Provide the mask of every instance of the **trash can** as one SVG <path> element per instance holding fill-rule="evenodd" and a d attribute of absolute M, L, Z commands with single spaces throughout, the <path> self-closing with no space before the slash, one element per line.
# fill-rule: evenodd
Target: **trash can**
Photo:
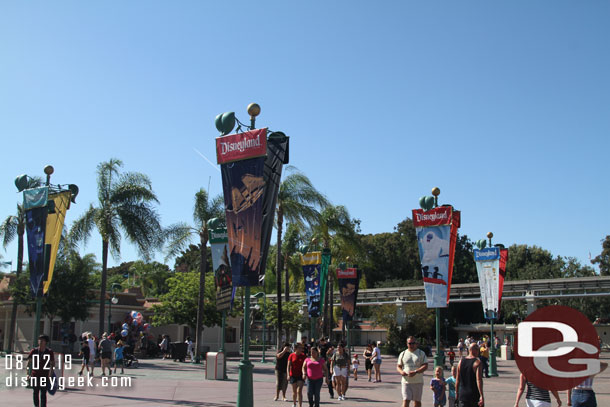
<path fill-rule="evenodd" d="M 187 344 L 183 342 L 172 342 L 170 345 L 170 349 L 171 357 L 174 361 L 178 360 L 182 362 L 184 362 L 186 358 L 187 350 Z"/>
<path fill-rule="evenodd" d="M 206 374 L 205 376 L 207 380 L 224 380 L 225 376 L 225 357 L 224 353 L 220 352 L 208 352 L 206 356 Z"/>

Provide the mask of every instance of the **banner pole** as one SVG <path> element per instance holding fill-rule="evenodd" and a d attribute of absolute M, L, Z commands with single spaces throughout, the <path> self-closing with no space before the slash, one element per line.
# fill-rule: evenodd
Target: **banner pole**
<path fill-rule="evenodd" d="M 496 358 L 495 340 L 494 333 L 494 318 L 491 318 L 490 321 L 491 326 L 490 339 L 490 345 L 489 376 L 498 377 Z"/>
<path fill-rule="evenodd" d="M 250 285 L 245 285 L 244 302 L 244 310 L 243 355 L 239 365 L 238 392 L 237 397 L 237 407 L 253 407 L 253 379 L 252 372 L 253 366 L 249 359 L 249 348 L 250 334 L 249 330 L 250 320 Z"/>
<path fill-rule="evenodd" d="M 440 324 L 441 310 L 440 308 L 436 308 L 436 353 L 434 359 L 434 364 L 435 368 L 440 366 L 443 367 L 443 356 L 441 351 L 440 338 Z"/>
<path fill-rule="evenodd" d="M 226 310 L 222 310 L 222 324 L 221 339 L 221 343 L 220 347 L 219 352 L 223 354 L 224 371 L 224 375 L 223 379 L 227 380 L 226 369 L 226 365 L 225 344 L 226 320 Z"/>

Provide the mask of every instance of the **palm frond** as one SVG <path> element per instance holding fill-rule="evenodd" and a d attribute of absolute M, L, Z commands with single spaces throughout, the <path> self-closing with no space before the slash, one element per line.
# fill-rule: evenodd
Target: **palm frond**
<path fill-rule="evenodd" d="M 136 245 L 141 256 L 147 260 L 150 256 L 151 251 L 162 246 L 163 242 L 163 232 L 157 211 L 148 202 L 126 202 L 116 208 L 121 227 L 125 232 L 129 240 Z"/>
<path fill-rule="evenodd" d="M 108 201 L 112 187 L 112 178 L 119 175 L 119 169 L 123 164 L 121 160 L 113 158 L 112 157 L 109 161 L 98 164 L 97 169 L 98 197 L 101 206 L 105 206 L 105 203 Z"/>
<path fill-rule="evenodd" d="M 112 204 L 120 204 L 127 201 L 133 202 L 140 201 L 150 202 L 151 201 L 158 203 L 158 199 L 152 190 L 148 186 L 144 185 L 133 184 L 126 181 L 125 182 L 121 181 L 113 187 L 109 197 L 109 202 Z"/>
<path fill-rule="evenodd" d="M 68 238 L 71 243 L 74 247 L 78 247 L 78 244 L 82 242 L 85 246 L 91 234 L 91 232 L 96 225 L 96 218 L 98 215 L 99 209 L 94 207 L 90 203 L 90 205 L 86 212 L 83 214 L 73 223 L 69 233 Z"/>
<path fill-rule="evenodd" d="M 186 223 L 177 223 L 168 227 L 163 231 L 164 239 L 167 242 L 165 262 L 181 253 L 180 252 L 186 249 L 191 241 L 193 236 L 197 231 Z"/>
<path fill-rule="evenodd" d="M 0 239 L 2 240 L 2 244 L 6 251 L 7 246 L 11 243 L 16 236 L 19 222 L 18 216 L 10 215 L 4 220 L 0 226 Z"/>

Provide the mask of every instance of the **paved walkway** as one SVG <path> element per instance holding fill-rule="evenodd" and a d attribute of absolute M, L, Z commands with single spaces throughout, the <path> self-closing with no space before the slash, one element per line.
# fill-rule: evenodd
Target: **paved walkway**
<path fill-rule="evenodd" d="M 102 387 L 101 369 L 96 368 L 93 387 L 70 388 L 65 391 L 58 391 L 55 396 L 49 396 L 49 406 L 181 406 L 204 407 L 227 407 L 236 405 L 238 359 L 231 359 L 228 364 L 229 381 L 205 381 L 203 366 L 156 359 L 141 361 L 139 369 L 126 369 L 126 374 L 117 376 L 131 378 L 131 387 L 119 388 Z M 395 371 L 395 358 L 385 357 L 382 366 L 382 383 L 372 383 L 361 379 L 357 381 L 351 380 L 346 401 L 330 400 L 326 388 L 322 393 L 322 404 L 326 406 L 399 406 L 401 397 L 399 384 L 400 378 Z M 513 361 L 499 361 L 499 378 L 484 379 L 484 388 L 487 407 L 513 407 L 518 381 L 518 371 Z M 273 365 L 255 362 L 254 371 L 254 392 L 255 406 L 292 406 L 286 402 L 272 402 L 275 392 Z M 18 371 L 5 369 L 5 359 L 0 357 L 0 406 L 31 406 L 31 391 L 23 388 L 6 389 L 6 380 L 10 373 L 21 375 Z M 610 406 L 610 371 L 606 371 L 596 379 L 594 387 L 596 391 L 599 406 Z M 424 386 L 423 406 L 431 406 L 432 392 Z M 66 377 L 76 376 L 77 371 L 75 367 Z M 432 377 L 430 368 L 425 377 L 426 383 Z M 260 361 L 260 355 L 253 354 L 253 360 Z M 565 392 L 562 396 L 565 406 Z M 302 406 L 309 406 L 306 400 Z"/>

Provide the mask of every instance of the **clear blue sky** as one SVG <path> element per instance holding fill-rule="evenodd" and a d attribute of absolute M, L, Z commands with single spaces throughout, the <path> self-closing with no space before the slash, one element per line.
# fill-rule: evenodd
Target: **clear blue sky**
<path fill-rule="evenodd" d="M 220 173 L 197 154 L 196 149 L 214 161 L 215 115 L 232 109 L 242 121 L 247 121 L 246 104 L 257 101 L 263 109 L 257 125 L 283 131 L 291 137 L 291 163 L 303 171 L 336 204 L 344 204 L 353 216 L 362 220 L 363 233 L 391 231 L 435 185 L 441 187 L 441 201 L 462 210 L 462 232 L 476 240 L 493 230 L 496 242 L 537 244 L 557 255 L 574 256 L 584 262 L 601 251 L 601 240 L 610 233 L 608 165 L 610 141 L 610 3 L 606 1 L 408 1 L 326 1 L 301 2 L 279 1 L 246 1 L 5 1 L 0 4 L 0 134 L 3 153 L 0 162 L 0 216 L 7 217 L 20 199 L 12 182 L 17 174 L 41 175 L 45 163 L 55 165 L 54 183 L 77 183 L 82 191 L 68 215 L 69 224 L 96 199 L 95 169 L 97 164 L 114 156 L 124 161 L 126 170 L 148 173 L 161 202 L 159 209 L 164 225 L 191 219 L 194 193 L 211 179 L 211 193 L 221 193 Z M 126 242 L 122 245 L 123 261 L 136 259 L 135 249 Z M 101 253 L 100 239 L 94 239 L 83 251 Z M 4 260 L 16 260 L 16 245 L 3 252 Z"/>

